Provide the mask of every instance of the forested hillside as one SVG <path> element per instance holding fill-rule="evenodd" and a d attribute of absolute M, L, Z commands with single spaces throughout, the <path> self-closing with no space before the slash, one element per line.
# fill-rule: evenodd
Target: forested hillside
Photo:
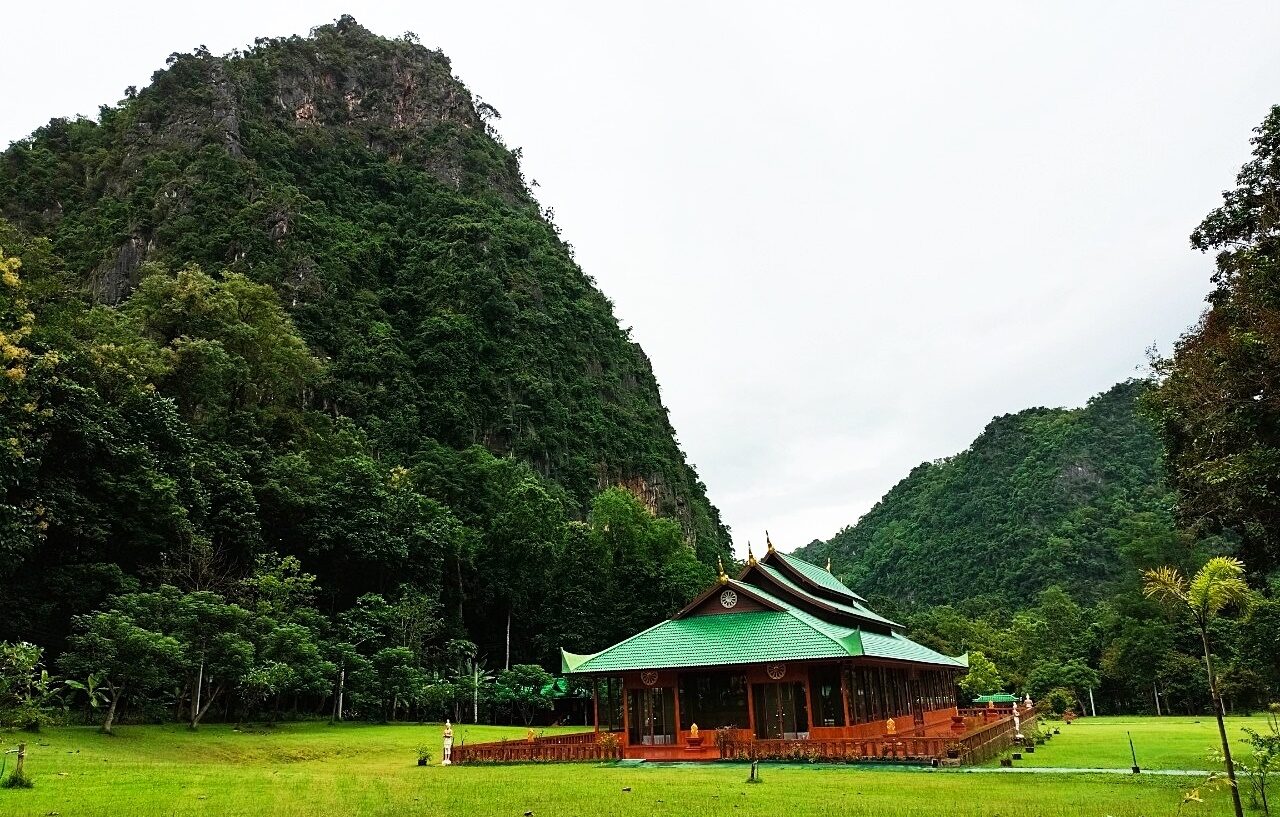
<path fill-rule="evenodd" d="M 560 645 L 588 651 L 660 619 L 711 578 L 716 556 L 728 556 L 728 534 L 674 437 L 649 363 L 528 190 L 517 159 L 492 127 L 499 114 L 453 78 L 448 58 L 405 37 L 384 40 L 345 17 L 305 38 L 265 39 L 229 56 L 177 52 L 151 82 L 90 119 L 55 119 L 0 155 L 0 248 L 6 259 L 0 305 L 0 639 L 23 639 L 60 653 L 73 620 L 119 595 L 161 587 L 215 592 L 250 609 L 252 582 L 304 581 L 309 590 L 298 598 L 322 615 L 336 615 L 374 594 L 409 617 L 443 622 L 411 644 L 388 630 L 359 649 L 414 647 L 418 669 L 444 666 L 447 644 L 461 640 L 478 646 L 451 652 L 503 664 L 509 638 L 512 661 L 547 660 Z M 291 618 L 278 616 L 249 642 L 264 656 L 270 629 Z"/>
<path fill-rule="evenodd" d="M 861 519 L 826 542 L 813 542 L 799 554 L 819 563 L 830 556 L 834 569 L 865 594 L 884 595 L 908 607 L 956 602 L 986 595 L 1009 607 L 1027 607 L 1046 586 L 1060 585 L 1082 600 L 1092 600 L 1107 592 L 1113 580 L 1145 565 L 1173 539 L 1173 498 L 1164 483 L 1161 445 L 1148 421 L 1138 414 L 1138 400 L 1147 383 L 1133 380 L 1116 386 L 1079 409 L 1035 408 L 995 418 L 965 452 L 916 467 Z"/>
<path fill-rule="evenodd" d="M 870 599 L 876 608 L 904 623 L 912 638 L 947 654 L 970 653 L 972 671 L 962 686 L 971 693 L 1010 689 L 1048 700 L 1051 707 L 1089 707 L 1089 690 L 1099 712 L 1201 712 L 1205 704 L 1205 678 L 1198 634 L 1189 624 L 1142 596 L 1141 571 L 1169 564 L 1190 575 L 1212 554 L 1235 552 L 1239 538 L 1229 531 L 1188 531 L 1177 527 L 1175 497 L 1165 480 L 1163 448 L 1148 417 L 1152 385 L 1144 380 L 1120 383 L 1076 410 L 1037 408 L 995 418 L 963 453 L 916 467 L 862 518 L 827 542 L 813 542 L 798 552 L 814 562 L 832 558 L 833 569 Z M 1272 700 L 1280 685 L 1275 632 L 1280 603 L 1260 592 L 1217 645 L 1222 689 L 1229 707 L 1247 709 Z"/>

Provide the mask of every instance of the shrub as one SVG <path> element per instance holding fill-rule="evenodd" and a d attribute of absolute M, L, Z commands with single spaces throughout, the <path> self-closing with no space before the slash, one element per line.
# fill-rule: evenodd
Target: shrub
<path fill-rule="evenodd" d="M 617 734 L 608 732 L 601 732 L 595 741 L 605 754 L 617 754 L 621 748 L 621 742 L 620 738 Z"/>
<path fill-rule="evenodd" d="M 1071 690 L 1061 687 L 1057 687 L 1047 692 L 1040 700 L 1040 706 L 1054 715 L 1059 716 L 1069 709 L 1074 709 L 1077 705 L 1075 694 Z"/>

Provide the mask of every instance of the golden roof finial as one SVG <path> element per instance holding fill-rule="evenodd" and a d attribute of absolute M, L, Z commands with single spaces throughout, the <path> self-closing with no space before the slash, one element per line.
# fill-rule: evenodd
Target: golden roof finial
<path fill-rule="evenodd" d="M 753 553 L 752 548 L 750 541 L 748 543 L 748 564 L 753 565 L 757 564 L 757 560 Z"/>
<path fill-rule="evenodd" d="M 828 556 L 826 564 L 826 569 L 828 573 L 831 573 L 832 568 L 831 564 L 831 560 L 829 556 Z"/>
<path fill-rule="evenodd" d="M 721 558 L 718 555 L 717 559 L 718 569 L 718 579 L 719 583 L 724 584 L 728 582 L 729 578 L 725 572 Z"/>
<path fill-rule="evenodd" d="M 774 545 L 771 540 L 768 532 L 766 529 L 766 537 L 767 547 L 769 552 L 773 552 L 775 549 Z"/>

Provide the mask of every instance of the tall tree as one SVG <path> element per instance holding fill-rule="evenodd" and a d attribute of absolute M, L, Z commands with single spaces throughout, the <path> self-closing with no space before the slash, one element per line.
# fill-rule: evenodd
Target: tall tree
<path fill-rule="evenodd" d="M 68 652 L 62 656 L 61 665 L 68 674 L 81 677 L 95 676 L 109 689 L 110 699 L 101 728 L 102 733 L 112 734 L 120 703 L 129 695 L 144 696 L 176 681 L 187 658 L 181 644 L 173 638 L 145 625 L 152 622 L 138 622 L 129 613 L 114 609 L 76 618 L 75 633 L 70 640 Z"/>
<path fill-rule="evenodd" d="M 1254 133 L 1253 158 L 1240 169 L 1234 189 L 1224 192 L 1222 205 L 1210 213 L 1190 237 L 1194 249 L 1217 252 L 1209 307 L 1197 325 L 1178 340 L 1171 357 L 1153 361 L 1160 384 L 1148 398 L 1166 446 L 1170 474 L 1178 495 L 1178 511 L 1186 526 L 1203 531 L 1228 529 L 1241 536 L 1240 553 L 1253 570 L 1267 572 L 1280 565 L 1280 413 L 1280 106 L 1275 106 Z"/>
<path fill-rule="evenodd" d="M 963 691 L 972 697 L 995 693 L 1003 691 L 1005 684 L 1004 680 L 995 664 L 980 651 L 976 651 L 969 654 L 969 670 L 964 677 L 959 680 L 958 684 Z"/>
<path fill-rule="evenodd" d="M 1213 709 L 1220 735 L 1226 769 L 1231 789 L 1236 817 L 1243 817 L 1235 771 L 1224 721 L 1224 714 L 1209 636 L 1210 626 L 1228 606 L 1244 604 L 1251 594 L 1244 577 L 1244 564 L 1236 558 L 1217 557 L 1210 559 L 1189 581 L 1175 568 L 1165 567 L 1144 572 L 1144 593 L 1149 597 L 1158 599 L 1177 607 L 1190 616 L 1200 634 Z"/>

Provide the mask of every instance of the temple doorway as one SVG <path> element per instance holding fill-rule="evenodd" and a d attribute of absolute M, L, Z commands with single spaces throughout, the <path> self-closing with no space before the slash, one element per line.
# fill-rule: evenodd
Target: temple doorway
<path fill-rule="evenodd" d="M 756 737 L 764 739 L 807 739 L 809 735 L 809 723 L 804 684 L 799 682 L 781 683 L 754 684 L 752 690 L 755 707 L 755 719 Z"/>
<path fill-rule="evenodd" d="M 646 689 L 638 689 L 630 690 L 628 700 L 628 722 L 629 730 L 628 741 L 630 745 L 663 745 L 675 743 L 674 687 L 651 687 Z"/>

